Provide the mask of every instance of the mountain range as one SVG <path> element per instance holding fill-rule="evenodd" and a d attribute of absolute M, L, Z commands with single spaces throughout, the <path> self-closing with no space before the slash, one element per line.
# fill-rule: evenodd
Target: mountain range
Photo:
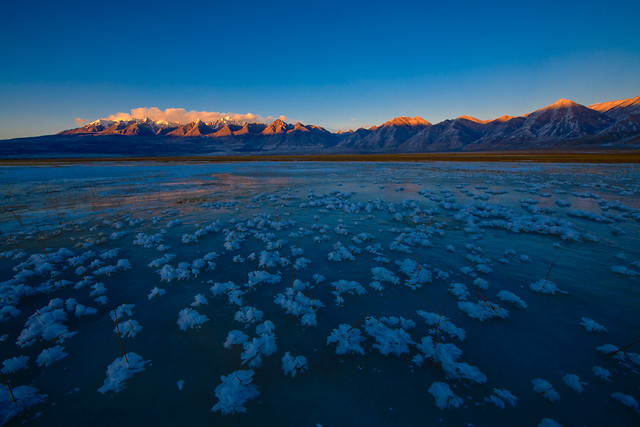
<path fill-rule="evenodd" d="M 149 118 L 113 121 L 101 119 L 77 128 L 63 131 L 56 135 L 19 139 L 36 145 L 32 147 L 21 144 L 19 148 L 8 140 L 0 143 L 0 156 L 43 153 L 52 148 L 63 154 L 70 151 L 91 154 L 145 154 L 145 149 L 153 150 L 150 155 L 169 154 L 280 153 L 400 153 L 423 152 L 533 150 L 542 149 L 580 149 L 592 147 L 621 148 L 637 148 L 640 144 L 640 95 L 633 98 L 594 104 L 586 106 L 564 99 L 522 116 L 505 116 L 492 120 L 480 120 L 468 115 L 434 124 L 420 117 L 398 117 L 377 126 L 333 133 L 319 126 L 298 123 L 292 124 L 277 119 L 270 123 L 239 123 L 227 120 L 206 123 L 200 120 L 189 123 L 171 123 L 163 121 L 154 121 Z"/>

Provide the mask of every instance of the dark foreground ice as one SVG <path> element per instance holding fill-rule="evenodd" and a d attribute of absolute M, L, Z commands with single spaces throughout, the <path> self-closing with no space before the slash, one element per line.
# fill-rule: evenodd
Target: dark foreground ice
<path fill-rule="evenodd" d="M 453 163 L 254 163 L 223 164 L 135 163 L 0 167 L 0 373 L 0 424 L 59 425 L 403 425 L 640 425 L 640 174 L 635 166 Z"/>

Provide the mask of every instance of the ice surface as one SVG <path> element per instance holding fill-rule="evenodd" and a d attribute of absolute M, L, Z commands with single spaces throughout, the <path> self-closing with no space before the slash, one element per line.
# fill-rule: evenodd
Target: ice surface
<path fill-rule="evenodd" d="M 421 425 L 534 425 L 550 416 L 564 425 L 637 425 L 637 412 L 610 396 L 618 392 L 637 400 L 639 278 L 640 175 L 633 165 L 600 165 L 449 162 L 427 163 L 296 163 L 114 162 L 87 166 L 75 164 L 0 167 L 0 184 L 6 209 L 0 209 L 0 361 L 28 355 L 27 367 L 5 374 L 14 391 L 26 383 L 38 389 L 33 396 L 47 394 L 51 403 L 16 412 L 9 423 L 88 425 L 98 410 L 104 425 L 118 424 L 114 414 L 133 423 L 164 425 L 177 412 L 183 424 L 264 425 L 279 413 L 291 425 Z M 95 391 L 102 383 L 105 368 L 122 350 L 115 328 L 114 306 L 124 351 L 146 355 L 155 366 L 129 380 L 127 390 L 108 398 Z M 254 402 L 212 397 L 219 376 L 230 377 L 229 387 L 255 386 L 262 394 Z M 0 383 L 4 412 L 14 406 L 3 379 Z M 255 369 L 246 383 L 228 374 L 241 369 Z M 449 387 L 435 387 L 440 400 L 425 398 L 430 385 L 439 382 Z M 547 378 L 553 385 L 542 383 L 533 392 L 531 378 Z M 179 395 L 174 385 L 180 378 L 187 384 Z M 114 369 L 114 381 L 131 373 Z M 564 398 L 549 403 L 555 392 Z M 291 405 L 291 396 L 304 396 Z"/>

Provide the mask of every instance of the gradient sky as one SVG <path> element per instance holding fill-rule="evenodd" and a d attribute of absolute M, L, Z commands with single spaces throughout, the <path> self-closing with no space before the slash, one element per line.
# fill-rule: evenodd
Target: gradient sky
<path fill-rule="evenodd" d="M 250 113 L 321 125 L 333 130 L 378 124 L 400 115 L 421 116 L 433 123 L 465 114 L 484 119 L 527 113 L 566 97 L 584 105 L 640 95 L 640 1 L 544 1 L 474 2 L 335 1 L 301 2 L 202 2 L 112 1 L 102 4 L 86 1 L 38 1 L 4 2 L 0 16 L 0 138 L 48 134 L 77 126 L 73 119 L 93 120 L 138 107 L 178 108 L 213 112 Z"/>

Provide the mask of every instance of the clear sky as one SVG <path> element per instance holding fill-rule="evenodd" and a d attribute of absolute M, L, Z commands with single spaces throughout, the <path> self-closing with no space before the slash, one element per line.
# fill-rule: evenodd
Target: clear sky
<path fill-rule="evenodd" d="M 4 2 L 0 16 L 0 138 L 47 134 L 74 127 L 76 117 L 90 121 L 140 107 L 183 108 L 190 110 L 286 117 L 336 130 L 378 124 L 400 115 L 420 116 L 434 123 L 465 114 L 484 119 L 528 113 L 564 97 L 585 104 L 640 95 L 640 1 L 586 1 L 432 2 L 323 0 L 314 2 L 192 1 L 169 2 L 113 0 L 109 2 L 33 0 Z"/>

